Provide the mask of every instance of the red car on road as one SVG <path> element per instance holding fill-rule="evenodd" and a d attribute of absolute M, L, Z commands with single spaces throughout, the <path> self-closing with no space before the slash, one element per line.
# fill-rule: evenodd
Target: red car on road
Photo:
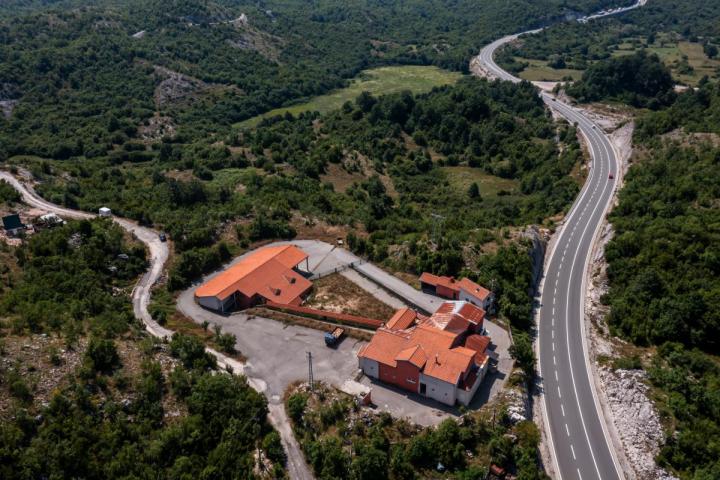
<path fill-rule="evenodd" d="M 614 175 L 611 171 L 611 173 L 609 173 L 609 179 L 614 179 Z"/>

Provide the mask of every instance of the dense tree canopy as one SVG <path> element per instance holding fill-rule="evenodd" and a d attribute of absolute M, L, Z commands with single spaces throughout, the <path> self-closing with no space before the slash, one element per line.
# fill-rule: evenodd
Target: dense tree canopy
<path fill-rule="evenodd" d="M 128 293 L 138 274 L 145 269 L 145 251 L 139 246 L 126 243 L 122 229 L 108 220 L 71 221 L 67 225 L 40 232 L 14 251 L 20 268 L 0 295 L 0 336 L 27 335 L 26 342 L 33 343 L 33 333 L 62 334 L 67 351 L 83 349 L 81 363 L 58 383 L 46 405 L 34 400 L 30 383 L 18 375 L 12 357 L 0 367 L 0 387 L 21 402 L 2 412 L 0 427 L 0 476 L 4 479 L 46 478 L 251 478 L 255 467 L 254 452 L 261 443 L 274 463 L 274 477 L 284 476 L 282 447 L 266 420 L 267 410 L 265 399 L 247 385 L 243 378 L 209 371 L 216 364 L 199 339 L 180 335 L 173 337 L 169 350 L 179 364 L 166 375 L 155 355 L 163 346 L 153 343 L 134 322 Z M 147 346 L 139 365 L 123 365 L 130 343 Z M 62 365 L 66 358 L 55 351 L 53 365 Z"/>
<path fill-rule="evenodd" d="M 670 104 L 674 97 L 673 87 L 674 83 L 669 70 L 656 55 L 641 50 L 633 54 L 611 58 L 591 65 L 583 74 L 582 80 L 568 87 L 567 92 L 581 101 L 586 102 L 608 99 L 618 100 L 636 107 L 647 107 L 653 109 L 657 109 L 661 106 Z"/>
<path fill-rule="evenodd" d="M 609 323 L 614 331 L 640 345 L 660 345 L 649 369 L 650 379 L 657 390 L 656 398 L 661 412 L 672 426 L 659 457 L 661 464 L 673 469 L 684 479 L 714 479 L 720 472 L 718 444 L 707 440 L 717 438 L 720 431 L 719 363 L 720 305 L 720 216 L 717 203 L 720 192 L 720 177 L 716 174 L 720 152 L 706 132 L 717 132 L 717 84 L 705 84 L 699 90 L 685 92 L 667 109 L 640 117 L 636 138 L 645 152 L 630 169 L 618 205 L 610 217 L 617 233 L 606 249 L 609 268 L 610 290 L 605 299 L 611 308 Z M 659 135 L 673 130 L 676 141 Z"/>

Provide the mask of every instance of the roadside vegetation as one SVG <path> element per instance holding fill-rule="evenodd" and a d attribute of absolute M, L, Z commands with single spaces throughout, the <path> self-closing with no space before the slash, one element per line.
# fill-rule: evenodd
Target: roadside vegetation
<path fill-rule="evenodd" d="M 720 266 L 717 256 L 720 251 L 720 214 L 717 205 L 720 188 L 717 166 L 720 155 L 717 107 L 720 103 L 720 90 L 717 83 L 703 82 L 699 90 L 682 93 L 669 108 L 640 117 L 636 137 L 640 147 L 619 196 L 620 201 L 610 218 L 617 233 L 606 249 L 609 268 L 610 291 L 603 300 L 611 307 L 609 322 L 612 331 L 641 346 L 657 346 L 655 353 L 644 366 L 655 389 L 655 400 L 667 429 L 667 440 L 659 455 L 660 464 L 670 468 L 683 479 L 703 480 L 720 477 L 720 446 L 711 439 L 720 438 L 720 358 L 720 316 Z M 636 360 L 633 368 L 643 365 Z"/>
<path fill-rule="evenodd" d="M 715 21 L 720 13 L 717 5 L 699 0 L 678 3 L 670 0 L 658 0 L 626 14 L 583 24 L 569 22 L 553 26 L 537 34 L 524 37 L 500 51 L 496 60 L 507 69 L 529 80 L 579 80 L 585 70 L 600 61 L 644 51 L 649 55 L 655 54 L 671 70 L 674 81 L 695 87 L 703 77 L 720 78 L 720 59 L 717 52 L 720 47 L 720 30 Z"/>
<path fill-rule="evenodd" d="M 439 426 L 423 428 L 401 419 L 394 419 L 387 413 L 378 414 L 367 409 L 361 409 L 350 396 L 319 383 L 311 393 L 302 387 L 289 391 L 285 406 L 293 424 L 293 429 L 301 444 L 311 468 L 319 479 L 344 478 L 359 479 L 377 479 L 450 478 L 465 480 L 485 478 L 492 463 L 516 473 L 518 479 L 528 480 L 549 478 L 536 465 L 536 454 L 541 435 L 533 422 L 525 421 L 512 425 L 501 407 L 495 415 L 487 409 L 464 415 L 459 422 L 452 419 L 445 419 Z"/>
<path fill-rule="evenodd" d="M 178 335 L 167 345 L 148 337 L 134 318 L 128 295 L 136 278 L 145 268 L 145 249 L 126 238 L 121 228 L 106 220 L 78 221 L 33 235 L 22 246 L 1 253 L 3 259 L 15 264 L 0 295 L 0 346 L 3 356 L 0 375 L 0 478 L 95 478 L 142 477 L 191 478 L 226 477 L 239 475 L 275 478 L 284 476 L 284 455 L 277 435 L 268 424 L 265 399 L 249 387 L 241 377 L 213 373 L 214 359 L 205 352 L 203 343 L 193 337 Z"/>

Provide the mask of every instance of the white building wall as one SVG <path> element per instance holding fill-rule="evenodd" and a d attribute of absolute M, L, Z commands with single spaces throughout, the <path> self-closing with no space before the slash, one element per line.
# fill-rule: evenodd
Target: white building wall
<path fill-rule="evenodd" d="M 482 383 L 487 372 L 488 368 L 488 362 L 486 361 L 484 366 L 478 370 L 477 374 L 477 378 L 472 388 L 468 391 L 460 389 L 457 389 L 457 401 L 463 405 L 467 406 L 471 402 L 479 387 Z"/>
<path fill-rule="evenodd" d="M 420 384 L 425 384 L 426 386 L 425 396 L 432 398 L 442 403 L 452 406 L 456 404 L 456 393 L 457 389 L 455 385 L 420 373 L 419 380 Z M 418 391 L 421 391 L 420 386 Z"/>
<path fill-rule="evenodd" d="M 472 293 L 460 288 L 459 295 L 459 300 L 463 300 L 473 304 L 482 308 L 487 312 L 489 312 L 494 299 L 494 295 L 491 292 L 484 301 L 481 299 L 473 295 Z"/>
<path fill-rule="evenodd" d="M 359 366 L 364 373 L 366 375 L 373 378 L 379 378 L 379 369 L 378 362 L 374 360 L 362 357 L 359 357 Z"/>

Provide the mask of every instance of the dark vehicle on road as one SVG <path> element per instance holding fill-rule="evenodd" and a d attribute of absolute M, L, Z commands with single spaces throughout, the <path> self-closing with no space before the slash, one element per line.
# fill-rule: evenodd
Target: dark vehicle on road
<path fill-rule="evenodd" d="M 161 232 L 158 237 L 161 242 L 166 242 L 167 238 L 166 234 L 162 232 Z"/>

